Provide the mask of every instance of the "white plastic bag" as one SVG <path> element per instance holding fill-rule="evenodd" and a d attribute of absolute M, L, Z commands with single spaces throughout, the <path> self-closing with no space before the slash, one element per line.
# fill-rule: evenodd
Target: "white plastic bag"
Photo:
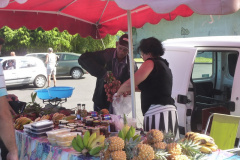
<path fill-rule="evenodd" d="M 129 95 L 125 97 L 122 94 L 120 97 L 116 97 L 116 93 L 117 94 L 116 92 L 113 97 L 112 108 L 113 106 L 113 114 L 119 115 L 128 114 L 132 111 L 131 95 Z"/>

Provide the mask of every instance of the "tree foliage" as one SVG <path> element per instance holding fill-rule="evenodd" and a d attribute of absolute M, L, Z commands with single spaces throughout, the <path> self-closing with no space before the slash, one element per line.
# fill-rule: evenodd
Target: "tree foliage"
<path fill-rule="evenodd" d="M 6 26 L 0 29 L 0 37 L 5 39 L 5 45 L 2 49 L 2 55 L 9 55 L 10 51 L 15 51 L 17 55 L 24 55 L 28 53 L 46 52 L 48 47 L 52 47 L 54 50 L 54 52 L 66 52 L 85 53 L 86 51 L 90 51 L 103 50 L 105 45 L 106 48 L 116 47 L 116 43 L 117 37 L 121 36 L 125 32 L 119 31 L 117 35 L 111 36 L 113 35 L 108 35 L 101 40 L 96 40 L 91 37 L 82 38 L 79 34 L 72 35 L 65 31 L 61 32 L 56 28 L 45 32 L 42 28 L 38 28 L 34 30 L 30 30 L 25 27 L 22 27 L 18 29 L 14 30 Z"/>

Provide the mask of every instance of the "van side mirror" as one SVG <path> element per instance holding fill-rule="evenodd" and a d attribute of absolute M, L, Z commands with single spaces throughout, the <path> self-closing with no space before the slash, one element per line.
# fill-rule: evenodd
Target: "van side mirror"
<path fill-rule="evenodd" d="M 177 98 L 177 102 L 181 104 L 186 104 L 191 102 L 186 95 L 178 95 Z"/>
<path fill-rule="evenodd" d="M 236 111 L 235 110 L 235 102 L 231 101 L 227 102 L 226 103 L 226 107 L 232 112 Z"/>

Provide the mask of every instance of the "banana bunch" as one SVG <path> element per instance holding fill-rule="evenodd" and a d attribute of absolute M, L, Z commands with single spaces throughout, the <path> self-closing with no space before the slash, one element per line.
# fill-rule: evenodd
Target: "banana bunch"
<path fill-rule="evenodd" d="M 99 156 L 100 151 L 103 149 L 104 145 L 105 136 L 101 135 L 97 136 L 96 133 L 92 133 L 91 136 L 89 131 L 86 131 L 83 137 L 79 135 L 72 140 L 72 145 L 74 149 L 78 152 L 80 152 L 84 155 L 86 155 L 88 153 L 92 156 Z"/>
<path fill-rule="evenodd" d="M 123 139 L 125 141 L 129 141 L 132 137 L 133 141 L 141 136 L 139 135 L 135 135 L 135 128 L 131 126 L 127 133 L 124 132 L 124 127 L 123 129 L 119 131 L 118 136 L 119 137 Z"/>
<path fill-rule="evenodd" d="M 210 154 L 218 149 L 218 147 L 215 143 L 213 138 L 207 135 L 193 132 L 188 132 L 187 134 L 186 132 L 185 139 L 191 140 L 195 143 L 200 144 L 198 145 L 203 146 L 200 149 L 201 152 L 204 153 Z"/>
<path fill-rule="evenodd" d="M 23 130 L 24 129 L 23 125 L 28 124 L 32 122 L 32 120 L 26 117 L 20 117 L 15 120 L 14 128 L 17 130 Z"/>

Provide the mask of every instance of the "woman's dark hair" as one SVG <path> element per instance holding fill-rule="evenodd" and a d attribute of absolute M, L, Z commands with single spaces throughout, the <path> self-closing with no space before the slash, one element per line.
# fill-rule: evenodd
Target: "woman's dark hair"
<path fill-rule="evenodd" d="M 143 53 L 144 54 L 151 53 L 153 57 L 155 57 L 162 56 L 164 53 L 164 51 L 161 41 L 160 41 L 157 39 L 153 37 L 149 37 L 151 38 L 143 39 L 140 41 L 140 44 L 138 48 L 138 52 L 142 51 Z"/>

